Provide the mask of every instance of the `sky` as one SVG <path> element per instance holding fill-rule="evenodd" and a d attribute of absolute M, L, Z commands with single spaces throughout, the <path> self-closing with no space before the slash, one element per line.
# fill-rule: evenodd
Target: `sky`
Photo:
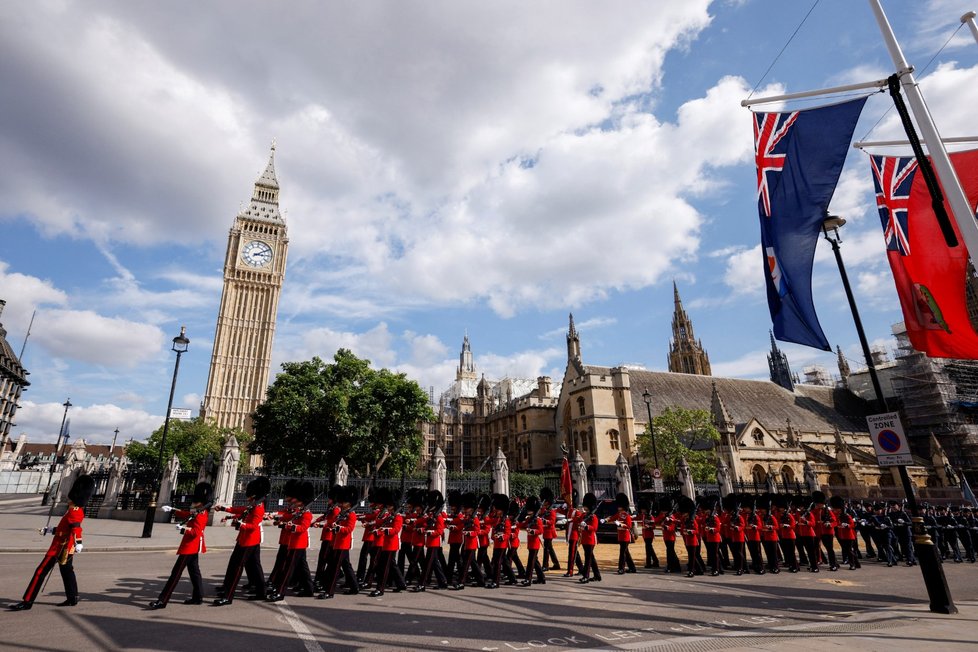
<path fill-rule="evenodd" d="M 205 388 L 220 295 L 227 233 L 267 161 L 272 140 L 290 246 L 271 364 L 333 355 L 340 346 L 441 392 L 453 381 L 463 336 L 470 337 L 477 370 L 491 379 L 564 375 L 568 313 L 574 313 L 585 363 L 666 369 L 674 281 L 718 377 L 768 378 L 769 320 L 761 265 L 751 115 L 739 102 L 750 94 L 769 95 L 885 78 L 893 68 L 867 1 L 821 0 L 779 57 L 780 52 L 813 4 L 808 0 L 685 0 L 681 2 L 394 2 L 352 3 L 227 1 L 189 2 L 34 0 L 0 5 L 0 288 L 7 305 L 0 319 L 18 353 L 36 312 L 23 357 L 30 379 L 11 435 L 55 442 L 68 398 L 71 436 L 95 443 L 145 439 L 163 420 L 175 357 L 169 345 L 184 324 L 191 342 L 181 361 L 174 406 L 196 409 Z M 978 93 L 978 45 L 959 20 L 973 0 L 888 1 L 883 3 L 943 136 L 967 136 Z M 891 325 L 902 318 L 884 250 L 867 155 L 852 149 L 830 209 L 846 218 L 842 249 L 870 341 L 892 349 Z M 816 307 L 827 338 L 859 367 L 861 354 L 830 247 L 818 244 L 813 282 Z M 857 140 L 904 137 L 887 95 L 872 96 L 855 131 Z M 793 371 L 818 363 L 837 373 L 834 355 L 785 343 Z"/>

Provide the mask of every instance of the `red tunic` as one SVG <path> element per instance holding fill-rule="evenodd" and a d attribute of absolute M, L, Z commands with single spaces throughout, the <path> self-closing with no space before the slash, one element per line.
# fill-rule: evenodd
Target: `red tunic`
<path fill-rule="evenodd" d="M 722 523 L 720 517 L 708 514 L 702 522 L 702 535 L 705 542 L 712 543 L 719 543 L 722 539 Z"/>
<path fill-rule="evenodd" d="M 663 514 L 658 519 L 662 533 L 663 542 L 675 542 L 677 539 L 677 531 L 679 524 L 678 518 L 674 515 L 667 515 Z"/>
<path fill-rule="evenodd" d="M 728 535 L 731 541 L 737 543 L 741 543 L 745 542 L 745 518 L 738 513 L 731 513 L 728 518 L 727 527 Z"/>
<path fill-rule="evenodd" d="M 445 529 L 445 516 L 442 512 L 435 515 L 430 515 L 426 517 L 423 531 L 424 539 L 424 545 L 429 548 L 441 548 L 442 536 Z"/>
<path fill-rule="evenodd" d="M 751 514 L 749 513 L 744 517 L 745 521 L 745 537 L 747 541 L 758 542 L 762 539 L 760 535 L 761 531 L 760 517 L 756 514 Z"/>
<path fill-rule="evenodd" d="M 788 512 L 783 510 L 779 515 L 779 519 L 780 526 L 779 535 L 781 539 L 787 539 L 792 540 L 796 539 L 796 520 L 794 516 Z"/>
<path fill-rule="evenodd" d="M 643 512 L 639 517 L 639 522 L 641 526 L 643 540 L 653 540 L 655 537 L 655 527 L 656 523 L 654 517 Z"/>
<path fill-rule="evenodd" d="M 362 541 L 366 543 L 372 543 L 377 540 L 378 536 L 375 530 L 376 521 L 380 513 L 380 509 L 375 509 L 363 516 L 363 530 Z"/>
<path fill-rule="evenodd" d="M 279 540 L 279 545 L 289 546 L 291 538 L 291 530 L 286 526 L 292 515 L 292 511 L 288 509 L 277 511 L 274 517 L 281 529 Z"/>
<path fill-rule="evenodd" d="M 857 536 L 857 531 L 855 526 L 855 522 L 851 515 L 845 513 L 840 511 L 835 514 L 838 524 L 835 531 L 836 535 L 839 540 L 855 540 Z"/>
<path fill-rule="evenodd" d="M 556 510 L 552 509 L 542 510 L 540 514 L 540 519 L 543 525 L 543 538 L 550 540 L 557 538 L 556 519 Z"/>
<path fill-rule="evenodd" d="M 775 542 L 779 540 L 779 524 L 777 519 L 772 515 L 768 515 L 767 517 L 761 518 L 761 540 L 770 542 L 773 541 Z"/>
<path fill-rule="evenodd" d="M 489 517 L 487 520 L 492 531 L 492 540 L 494 549 L 507 549 L 509 546 L 509 541 L 511 534 L 511 523 L 509 518 L 504 516 Z"/>
<path fill-rule="evenodd" d="M 617 526 L 617 541 L 620 543 L 631 543 L 631 532 L 633 520 L 631 515 L 624 511 L 620 511 L 607 519 L 607 522 L 614 522 Z"/>
<path fill-rule="evenodd" d="M 596 545 L 597 541 L 598 518 L 593 514 L 582 515 L 580 522 L 580 541 L 582 545 Z"/>
<path fill-rule="evenodd" d="M 400 537 L 403 525 L 403 516 L 396 513 L 390 521 L 384 524 L 382 538 L 382 550 L 392 552 L 399 550 L 400 546 Z"/>
<path fill-rule="evenodd" d="M 206 553 L 206 547 L 204 539 L 204 530 L 207 524 L 208 514 L 208 510 L 203 510 L 192 516 L 191 512 L 186 510 L 173 510 L 173 514 L 176 519 L 182 521 L 187 521 L 184 531 L 182 540 L 177 552 L 178 555 L 185 555 L 202 553 Z"/>
<path fill-rule="evenodd" d="M 463 514 L 459 513 L 450 518 L 448 541 L 449 544 L 459 544 L 463 543 L 464 539 L 463 529 L 465 518 Z"/>
<path fill-rule="evenodd" d="M 684 542 L 687 547 L 695 547 L 699 545 L 699 538 L 700 534 L 699 529 L 699 525 L 695 518 L 687 518 L 682 521 L 681 528 L 681 532 Z"/>
<path fill-rule="evenodd" d="M 463 548 L 466 550 L 477 550 L 480 546 L 480 542 L 482 529 L 482 525 L 477 517 L 473 517 L 468 529 L 463 529 Z"/>
<path fill-rule="evenodd" d="M 478 528 L 479 536 L 478 534 L 479 547 L 484 548 L 488 547 L 490 543 L 491 526 L 488 517 L 483 516 L 479 527 Z M 477 517 L 474 522 L 479 523 L 479 519 Z"/>
<path fill-rule="evenodd" d="M 543 520 L 539 517 L 530 519 L 526 522 L 522 523 L 519 527 L 525 531 L 527 535 L 527 550 L 539 550 L 541 547 L 541 536 L 545 530 L 545 526 Z"/>
<path fill-rule="evenodd" d="M 288 546 L 290 550 L 307 549 L 309 546 L 309 533 L 308 531 L 313 519 L 312 513 L 306 510 L 303 510 L 297 514 L 293 518 L 285 527 L 290 533 Z"/>
<path fill-rule="evenodd" d="M 355 512 L 351 509 L 341 520 L 334 519 L 334 523 L 338 526 L 334 533 L 332 541 L 332 548 L 336 550 L 349 550 L 352 545 L 353 533 L 356 525 L 357 517 Z"/>
<path fill-rule="evenodd" d="M 341 511 L 338 506 L 333 506 L 322 516 L 316 520 L 316 524 L 321 524 L 322 530 L 321 537 L 321 541 L 326 542 L 332 542 L 334 535 L 334 531 L 332 527 L 335 523 L 337 517 Z"/>
<path fill-rule="evenodd" d="M 263 538 L 263 532 L 262 523 L 265 513 L 264 503 L 257 503 L 253 506 L 227 507 L 225 511 L 237 517 L 244 517 L 239 521 L 238 530 L 237 543 L 243 547 L 249 547 L 262 544 Z"/>
<path fill-rule="evenodd" d="M 82 531 L 81 524 L 84 518 L 84 510 L 78 506 L 73 506 L 62 516 L 53 533 L 53 539 L 45 556 L 57 556 L 66 545 L 68 546 L 69 554 L 72 554 L 76 543 L 80 543 L 82 539 Z"/>
<path fill-rule="evenodd" d="M 797 537 L 814 537 L 816 533 L 815 519 L 813 514 L 810 512 L 806 514 L 800 513 L 796 519 Z"/>
<path fill-rule="evenodd" d="M 833 511 L 824 506 L 818 507 L 812 512 L 815 518 L 816 532 L 818 536 L 834 534 L 835 528 L 838 522 Z"/>

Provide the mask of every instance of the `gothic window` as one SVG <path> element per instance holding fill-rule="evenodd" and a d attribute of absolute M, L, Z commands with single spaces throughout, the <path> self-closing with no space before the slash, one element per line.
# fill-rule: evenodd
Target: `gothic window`
<path fill-rule="evenodd" d="M 585 407 L 585 401 L 583 397 L 578 397 L 577 401 L 579 412 L 579 416 L 585 416 L 586 412 Z"/>
<path fill-rule="evenodd" d="M 589 438 L 586 433 L 581 439 L 581 450 L 587 452 L 589 449 Z"/>
<path fill-rule="evenodd" d="M 430 456 L 434 456 L 435 454 L 436 442 L 433 440 L 429 440 L 428 443 L 428 455 Z"/>
<path fill-rule="evenodd" d="M 612 429 L 608 431 L 609 440 L 610 446 L 612 450 L 620 450 L 619 435 L 617 430 Z"/>
<path fill-rule="evenodd" d="M 521 415 L 521 420 L 522 430 L 525 431 L 527 430 L 527 422 L 526 415 Z"/>
<path fill-rule="evenodd" d="M 760 465 L 755 465 L 752 469 L 752 478 L 754 483 L 759 485 L 765 483 L 767 479 L 767 474 L 764 468 Z"/>
<path fill-rule="evenodd" d="M 752 437 L 755 444 L 759 446 L 763 446 L 764 442 L 764 436 L 762 432 L 759 428 L 755 428 L 752 432 Z"/>
<path fill-rule="evenodd" d="M 786 487 L 791 484 L 795 482 L 795 476 L 793 471 L 789 466 L 784 466 L 781 471 L 782 482 Z"/>

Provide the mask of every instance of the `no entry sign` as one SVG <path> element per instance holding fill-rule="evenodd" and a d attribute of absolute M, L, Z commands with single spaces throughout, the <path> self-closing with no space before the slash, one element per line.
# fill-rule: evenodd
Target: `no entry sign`
<path fill-rule="evenodd" d="M 880 466 L 889 466 L 910 465 L 914 463 L 897 411 L 881 414 L 867 416 L 867 421 L 870 433 Z"/>

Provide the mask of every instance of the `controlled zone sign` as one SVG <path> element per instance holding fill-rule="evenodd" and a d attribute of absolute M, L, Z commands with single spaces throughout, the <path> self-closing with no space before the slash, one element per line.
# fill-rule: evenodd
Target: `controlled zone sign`
<path fill-rule="evenodd" d="M 897 412 L 880 414 L 867 416 L 869 431 L 876 453 L 879 465 L 885 467 L 905 465 L 913 465 L 913 460 L 905 434 Z"/>

